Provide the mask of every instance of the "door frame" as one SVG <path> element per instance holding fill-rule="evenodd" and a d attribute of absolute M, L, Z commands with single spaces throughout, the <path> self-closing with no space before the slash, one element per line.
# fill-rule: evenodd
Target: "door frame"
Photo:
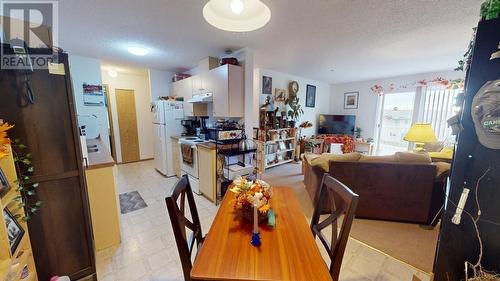
<path fill-rule="evenodd" d="M 103 84 L 103 86 L 105 90 L 107 102 L 107 111 L 109 123 L 109 130 L 110 140 L 111 152 L 112 158 L 117 162 L 116 145 L 114 132 L 114 128 L 113 119 L 111 105 L 111 96 L 110 89 L 108 84 Z"/>

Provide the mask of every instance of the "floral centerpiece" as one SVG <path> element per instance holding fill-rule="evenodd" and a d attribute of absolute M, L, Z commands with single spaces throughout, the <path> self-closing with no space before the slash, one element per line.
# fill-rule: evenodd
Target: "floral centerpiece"
<path fill-rule="evenodd" d="M 256 179 L 257 180 L 251 180 L 238 176 L 230 186 L 230 191 L 236 194 L 236 198 L 234 202 L 234 209 L 239 212 L 242 217 L 251 221 L 253 220 L 252 216 L 254 205 L 258 210 L 260 219 L 266 218 L 266 216 L 270 208 L 270 201 L 272 194 L 272 189 L 270 185 L 264 181 Z"/>

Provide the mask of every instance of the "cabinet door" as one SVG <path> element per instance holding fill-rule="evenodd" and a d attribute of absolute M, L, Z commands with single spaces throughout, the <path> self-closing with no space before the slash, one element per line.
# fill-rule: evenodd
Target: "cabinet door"
<path fill-rule="evenodd" d="M 228 65 L 228 117 L 244 117 L 244 72 L 242 67 L 232 65 Z"/>
<path fill-rule="evenodd" d="M 207 77 L 211 87 L 213 94 L 213 107 L 212 105 L 213 116 L 218 117 L 229 117 L 228 92 L 228 70 L 227 65 L 216 68 L 207 73 Z"/>
<path fill-rule="evenodd" d="M 193 93 L 192 92 L 193 90 L 192 79 L 191 77 L 178 81 L 182 84 L 180 85 L 180 89 L 184 98 L 184 112 L 185 116 L 194 116 L 193 109 L 193 104 L 188 102 L 187 101 L 192 98 Z"/>
<path fill-rule="evenodd" d="M 216 182 L 215 178 L 216 174 L 215 161 L 216 158 L 214 149 L 207 149 L 198 147 L 198 152 L 199 166 L 204 168 L 199 170 L 199 189 L 202 194 L 204 194 L 207 198 L 213 202 L 215 202 L 216 196 Z"/>
<path fill-rule="evenodd" d="M 181 176 L 181 171 L 180 146 L 177 139 L 172 139 L 171 145 L 172 149 L 172 155 L 173 165 L 173 169 L 177 177 L 180 178 Z"/>
<path fill-rule="evenodd" d="M 192 83 L 192 94 L 194 95 L 203 93 L 202 79 L 202 75 L 200 74 L 199 74 L 191 77 Z"/>

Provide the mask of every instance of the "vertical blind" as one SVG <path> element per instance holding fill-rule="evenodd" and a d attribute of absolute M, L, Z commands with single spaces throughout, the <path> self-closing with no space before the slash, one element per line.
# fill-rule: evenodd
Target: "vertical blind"
<path fill-rule="evenodd" d="M 463 90 L 459 89 L 451 90 L 440 87 L 428 87 L 425 92 L 423 116 L 423 122 L 430 123 L 439 141 L 443 141 L 446 139 L 450 140 L 451 136 L 451 129 L 448 128 L 447 121 L 448 119 L 458 113 L 458 108 L 454 107 L 454 98 Z"/>

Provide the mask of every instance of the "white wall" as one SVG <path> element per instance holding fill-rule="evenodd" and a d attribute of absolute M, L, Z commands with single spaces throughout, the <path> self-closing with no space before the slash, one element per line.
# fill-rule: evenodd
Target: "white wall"
<path fill-rule="evenodd" d="M 69 55 L 69 64 L 77 113 L 77 114 L 81 120 L 83 115 L 96 115 L 98 124 L 96 128 L 87 128 L 88 131 L 97 131 L 106 145 L 110 148 L 109 141 L 109 126 L 107 110 L 105 106 L 88 106 L 84 105 L 83 92 L 83 85 L 84 83 L 92 85 L 102 85 L 101 70 L 101 64 L 98 59 Z"/>
<path fill-rule="evenodd" d="M 116 147 L 117 161 L 122 162 L 118 120 L 117 113 L 115 90 L 118 89 L 129 89 L 134 90 L 136 110 L 138 135 L 140 152 L 140 159 L 148 159 L 154 157 L 153 137 L 152 126 L 152 116 L 150 111 L 151 101 L 151 97 L 149 79 L 146 71 L 134 73 L 126 72 L 128 73 L 119 72 L 117 77 L 113 78 L 109 76 L 107 71 L 102 71 L 103 83 L 109 85 L 114 133 Z"/>
<path fill-rule="evenodd" d="M 170 95 L 170 89 L 172 82 L 172 78 L 174 73 L 166 71 L 160 70 L 149 69 L 149 80 L 151 96 L 152 101 L 158 100 L 159 97 L 166 96 Z"/>
<path fill-rule="evenodd" d="M 331 114 L 348 115 L 356 115 L 356 126 L 362 128 L 362 138 L 374 138 L 377 125 L 377 110 L 380 100 L 379 96 L 372 92 L 371 87 L 377 84 L 387 87 L 392 83 L 396 86 L 405 85 L 409 85 L 423 79 L 428 80 L 434 79 L 438 77 L 442 77 L 446 79 L 453 79 L 464 78 L 464 72 L 446 71 L 426 73 L 417 74 L 388 78 L 331 85 L 331 99 L 330 110 Z M 344 92 L 359 92 L 358 109 L 344 109 Z M 411 91 L 416 89 L 412 87 L 398 91 Z"/>
<path fill-rule="evenodd" d="M 288 90 L 288 84 L 292 81 L 297 81 L 299 85 L 299 89 L 298 96 L 300 100 L 300 104 L 304 110 L 304 114 L 300 118 L 297 123 L 297 125 L 304 121 L 310 121 L 314 127 L 303 130 L 302 135 L 310 136 L 316 134 L 318 119 L 320 114 L 328 114 L 330 111 L 330 85 L 326 83 L 321 82 L 272 70 L 262 69 L 255 69 L 255 73 L 258 83 L 255 83 L 254 91 L 258 91 L 260 97 L 259 102 L 260 105 L 264 104 L 266 96 L 262 94 L 262 76 L 268 76 L 272 78 L 273 95 L 275 88 L 286 89 Z M 316 99 L 314 108 L 305 107 L 306 91 L 306 87 L 308 84 L 316 86 Z M 258 120 L 258 113 L 255 119 Z"/>

